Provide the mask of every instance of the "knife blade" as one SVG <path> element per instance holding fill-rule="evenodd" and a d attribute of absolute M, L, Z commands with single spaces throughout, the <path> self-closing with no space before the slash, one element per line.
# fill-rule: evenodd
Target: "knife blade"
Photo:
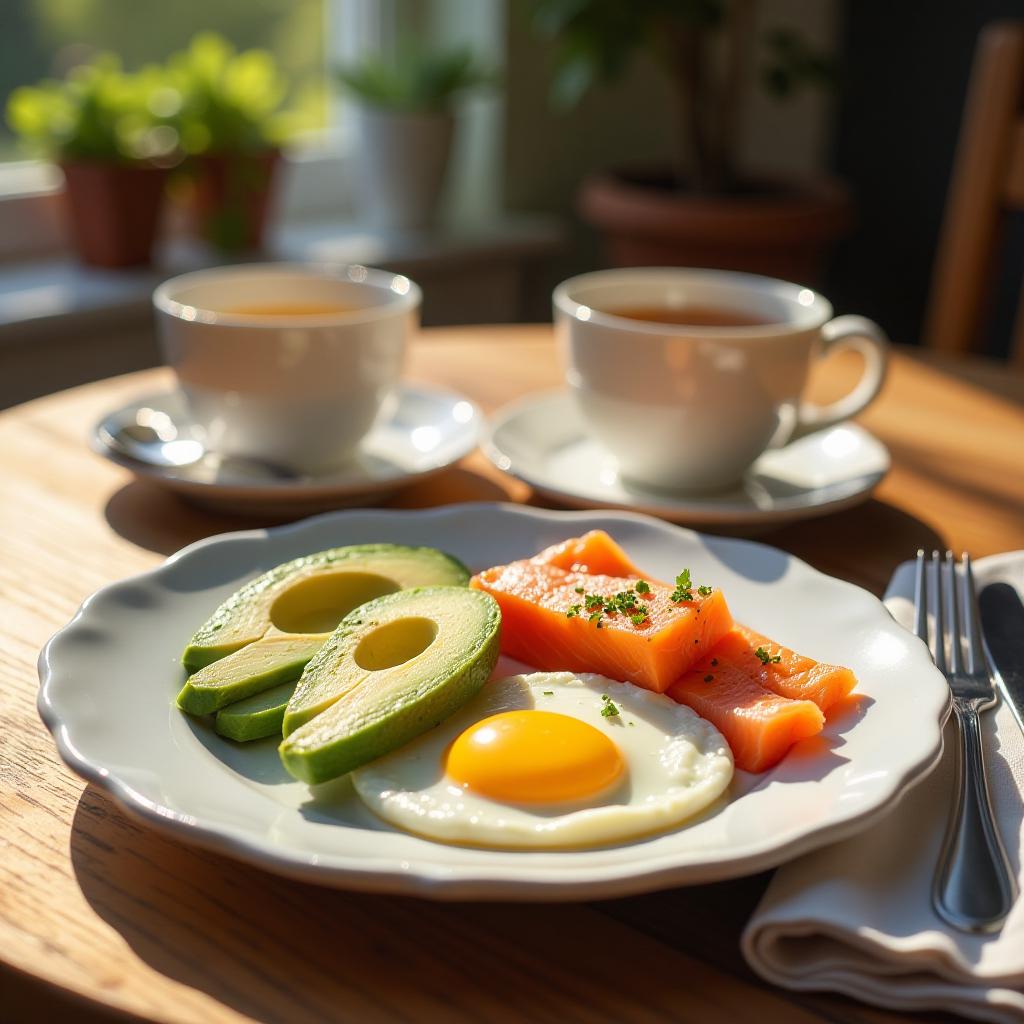
<path fill-rule="evenodd" d="M 985 645 L 1002 681 L 1004 693 L 1012 706 L 1019 724 L 1024 730 L 1024 604 L 1014 587 L 1001 582 L 985 585 L 979 596 L 979 607 Z"/>

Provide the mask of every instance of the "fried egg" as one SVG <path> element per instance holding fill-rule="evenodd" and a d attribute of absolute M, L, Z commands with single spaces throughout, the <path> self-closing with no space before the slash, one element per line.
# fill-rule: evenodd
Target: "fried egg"
<path fill-rule="evenodd" d="M 733 773 L 732 753 L 720 732 L 690 709 L 662 695 L 597 675 L 557 672 L 512 676 L 488 683 L 474 699 L 430 733 L 352 773 L 353 788 L 372 811 L 394 826 L 443 842 L 515 848 L 570 847 L 608 843 L 671 828 L 707 807 L 727 788 Z"/>

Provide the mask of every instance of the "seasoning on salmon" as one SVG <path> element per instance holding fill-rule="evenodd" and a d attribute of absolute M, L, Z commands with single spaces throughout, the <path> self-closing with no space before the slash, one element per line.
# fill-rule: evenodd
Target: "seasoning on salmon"
<path fill-rule="evenodd" d="M 734 632 L 722 641 L 730 656 L 744 661 L 763 687 L 783 697 L 812 700 L 824 711 L 849 694 L 856 685 L 856 677 L 850 669 L 815 661 L 786 648 L 765 636 L 737 623 Z M 595 530 L 543 550 L 533 560 L 580 572 L 653 579 L 638 570 L 621 547 L 604 530 Z M 756 655 L 759 650 L 765 653 L 764 661 Z"/>
<path fill-rule="evenodd" d="M 823 727 L 824 716 L 820 708 L 810 700 L 792 700 L 767 690 L 760 684 L 757 672 L 749 669 L 744 658 L 736 662 L 720 645 L 668 688 L 667 695 L 691 708 L 718 728 L 728 742 L 733 754 L 736 767 L 751 772 L 763 772 L 779 762 L 795 742 L 818 734 Z"/>
<path fill-rule="evenodd" d="M 853 672 L 847 668 L 819 662 L 795 652 L 744 626 L 736 624 L 734 630 L 724 638 L 714 650 L 719 661 L 730 661 L 742 666 L 764 688 L 780 696 L 797 700 L 804 699 L 812 701 L 824 712 L 852 691 L 857 681 Z"/>
<path fill-rule="evenodd" d="M 758 773 L 778 764 L 794 743 L 819 733 L 824 725 L 824 712 L 850 693 L 856 685 L 856 676 L 847 668 L 817 662 L 780 645 L 769 638 L 737 623 L 700 661 L 668 687 L 668 695 L 689 706 L 717 726 L 731 745 L 737 767 Z M 642 578 L 653 587 L 660 586 L 653 577 L 640 573 L 620 546 L 604 531 L 596 530 L 547 548 L 531 561 L 581 572 Z"/>
<path fill-rule="evenodd" d="M 700 659 L 732 628 L 733 622 L 724 597 L 717 589 L 703 595 L 694 591 L 692 601 L 672 602 L 672 588 L 654 581 L 637 590 L 638 579 L 572 572 L 531 559 L 487 570 L 473 578 L 470 585 L 493 595 L 502 610 L 502 652 L 540 669 L 595 672 L 661 693 Z"/>

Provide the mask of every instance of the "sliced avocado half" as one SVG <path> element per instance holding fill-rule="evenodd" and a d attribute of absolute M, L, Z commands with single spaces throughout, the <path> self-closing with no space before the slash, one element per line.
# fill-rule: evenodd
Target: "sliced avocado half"
<path fill-rule="evenodd" d="M 482 591 L 443 586 L 422 588 L 389 595 L 372 601 L 349 614 L 304 670 L 285 714 L 280 756 L 288 772 L 311 785 L 335 778 L 410 741 L 456 711 L 480 689 L 492 671 L 499 655 L 500 610 L 495 600 Z"/>
<path fill-rule="evenodd" d="M 216 732 L 228 738 L 241 742 L 245 742 L 276 735 L 281 736 L 283 719 L 288 702 L 295 689 L 297 680 L 273 687 L 268 690 L 237 702 L 226 707 L 217 713 L 214 724 Z"/>
<path fill-rule="evenodd" d="M 458 560 L 436 549 L 388 544 L 374 544 L 335 548 L 298 558 L 274 568 L 243 586 L 221 605 L 196 632 L 182 655 L 183 666 L 193 673 L 266 636 L 271 631 L 290 634 L 329 634 L 349 611 L 371 599 L 408 588 L 436 585 L 467 586 L 470 573 Z"/>
<path fill-rule="evenodd" d="M 306 665 L 322 646 L 328 634 L 282 635 L 266 636 L 201 669 L 189 677 L 177 697 L 177 706 L 188 713 L 198 715 L 211 713 L 282 683 L 297 681 Z"/>
<path fill-rule="evenodd" d="M 177 696 L 178 707 L 191 714 L 207 714 L 276 685 L 295 680 L 341 619 L 351 610 L 376 597 L 411 587 L 436 584 L 466 586 L 470 573 L 457 560 L 435 549 L 382 544 L 338 548 L 297 559 L 269 571 L 234 593 L 195 634 L 181 659 L 193 673 Z"/>

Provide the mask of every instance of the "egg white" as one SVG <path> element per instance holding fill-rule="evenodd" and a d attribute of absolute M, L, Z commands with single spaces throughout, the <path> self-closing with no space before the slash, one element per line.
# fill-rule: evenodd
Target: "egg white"
<path fill-rule="evenodd" d="M 597 675 L 559 672 L 512 676 L 488 683 L 472 701 L 433 731 L 351 774 L 355 790 L 371 811 L 395 826 L 442 842 L 516 848 L 572 847 L 608 843 L 671 828 L 707 807 L 726 789 L 734 772 L 731 752 L 720 732 L 690 709 L 662 695 Z M 622 779 L 612 789 L 569 804 L 545 806 L 504 803 L 476 794 L 445 775 L 444 766 L 448 746 L 473 723 L 501 712 L 533 708 L 555 712 L 583 720 L 609 736 L 620 750 L 626 766 Z M 604 693 L 620 708 L 618 716 L 601 716 Z"/>

